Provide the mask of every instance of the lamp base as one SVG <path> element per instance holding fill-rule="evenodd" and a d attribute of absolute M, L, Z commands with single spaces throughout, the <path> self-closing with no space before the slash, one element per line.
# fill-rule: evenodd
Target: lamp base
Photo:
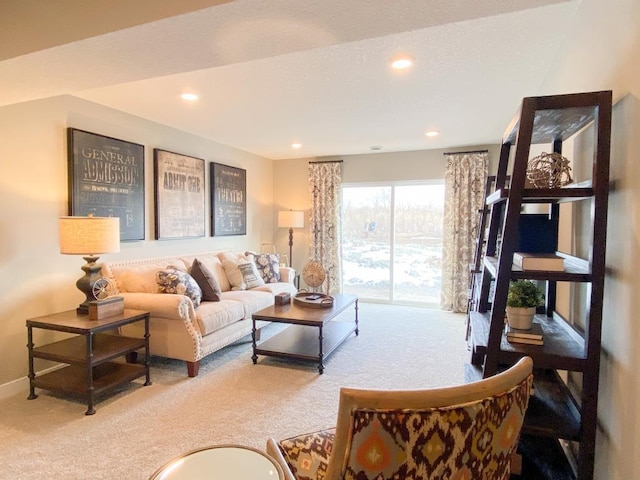
<path fill-rule="evenodd" d="M 85 256 L 84 259 L 87 263 L 80 268 L 85 272 L 85 275 L 77 280 L 76 285 L 79 290 L 85 295 L 86 299 L 76 309 L 77 314 L 82 315 L 89 315 L 89 303 L 95 300 L 93 293 L 93 287 L 96 281 L 102 277 L 101 272 L 101 265 L 96 263 L 99 258 L 98 256 Z"/>
<path fill-rule="evenodd" d="M 289 257 L 289 267 L 292 267 L 292 257 L 293 237 L 293 228 L 290 228 L 289 231 L 289 252 L 290 250 Z"/>

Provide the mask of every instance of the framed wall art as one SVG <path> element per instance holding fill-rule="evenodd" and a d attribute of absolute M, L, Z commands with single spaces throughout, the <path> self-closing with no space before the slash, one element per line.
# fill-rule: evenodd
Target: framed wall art
<path fill-rule="evenodd" d="M 210 171 L 211 222 L 211 235 L 216 236 L 246 235 L 246 170 L 217 163 L 212 163 Z"/>
<path fill-rule="evenodd" d="M 91 214 L 102 217 L 120 217 L 120 241 L 145 240 L 144 173 L 144 146 L 134 143 L 73 128 L 67 128 L 68 179 L 68 205 L 69 216 L 85 216 Z"/>
<path fill-rule="evenodd" d="M 171 239 L 201 237 L 205 236 L 205 160 L 159 149 L 154 149 L 155 220 L 155 239 Z"/>

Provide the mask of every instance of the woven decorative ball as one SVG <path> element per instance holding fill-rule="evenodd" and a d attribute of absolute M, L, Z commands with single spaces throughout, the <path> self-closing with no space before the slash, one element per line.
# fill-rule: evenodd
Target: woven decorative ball
<path fill-rule="evenodd" d="M 543 152 L 538 156 L 533 158 L 528 161 L 527 170 L 527 177 L 536 188 L 557 188 L 565 186 L 572 183 L 571 170 L 568 159 L 559 153 L 549 153 Z"/>

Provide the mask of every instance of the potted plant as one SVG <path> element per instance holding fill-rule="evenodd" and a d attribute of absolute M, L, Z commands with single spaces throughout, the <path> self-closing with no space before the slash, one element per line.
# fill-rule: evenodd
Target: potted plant
<path fill-rule="evenodd" d="M 509 287 L 506 311 L 508 321 L 511 327 L 519 329 L 530 329 L 532 325 L 534 315 L 537 307 L 544 304 L 544 296 L 543 292 L 534 281 L 520 279 L 522 280 L 511 281 Z"/>

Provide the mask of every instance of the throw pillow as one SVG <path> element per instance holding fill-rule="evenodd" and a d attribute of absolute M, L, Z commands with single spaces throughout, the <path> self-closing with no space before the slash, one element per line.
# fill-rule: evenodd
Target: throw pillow
<path fill-rule="evenodd" d="M 171 266 L 156 273 L 156 281 L 158 285 L 158 289 L 159 293 L 176 294 L 180 294 L 188 296 L 192 301 L 195 309 L 200 305 L 202 297 L 202 292 L 197 282 L 189 274 L 182 270 Z"/>
<path fill-rule="evenodd" d="M 252 262 L 242 263 L 242 262 L 238 264 L 238 268 L 242 275 L 244 283 L 247 289 L 254 288 L 265 284 L 258 271 L 255 264 Z"/>
<path fill-rule="evenodd" d="M 280 282 L 281 278 L 280 276 L 279 255 L 275 254 L 254 254 L 254 258 L 256 266 L 261 276 L 265 283 L 275 283 Z"/>
<path fill-rule="evenodd" d="M 225 259 L 221 262 L 228 280 L 231 286 L 231 290 L 245 290 L 246 286 L 243 280 L 242 274 L 238 268 L 239 263 L 236 261 Z"/>
<path fill-rule="evenodd" d="M 212 301 L 216 302 L 220 301 L 221 289 L 219 284 L 213 272 L 197 259 L 194 259 L 191 270 L 191 275 L 198 284 L 202 292 L 202 300 L 207 301 Z"/>

